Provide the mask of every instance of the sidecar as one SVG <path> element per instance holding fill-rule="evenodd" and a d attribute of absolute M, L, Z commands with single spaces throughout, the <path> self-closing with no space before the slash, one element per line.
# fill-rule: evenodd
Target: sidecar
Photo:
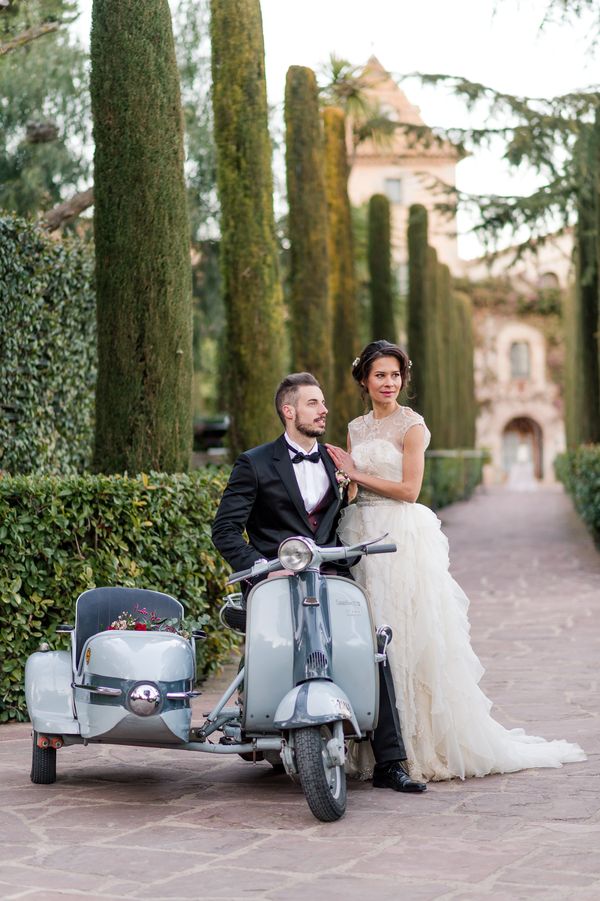
<path fill-rule="evenodd" d="M 173 631 L 128 631 L 108 628 L 125 611 L 133 614 L 140 608 L 151 610 L 160 618 L 181 621 L 184 610 L 180 602 L 163 593 L 135 588 L 106 587 L 87 590 L 77 598 L 75 626 L 63 625 L 58 631 L 71 633 L 71 651 L 39 650 L 28 658 L 25 674 L 26 702 L 33 729 L 32 782 L 46 784 L 56 781 L 56 751 L 64 745 L 89 742 L 167 747 L 181 745 L 189 741 L 191 722 L 191 698 L 198 693 L 193 690 L 196 672 L 194 636 L 189 640 Z"/>

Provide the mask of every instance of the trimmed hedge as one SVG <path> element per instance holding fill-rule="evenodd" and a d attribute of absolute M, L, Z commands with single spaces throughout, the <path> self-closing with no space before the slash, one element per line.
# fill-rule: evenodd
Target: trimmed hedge
<path fill-rule="evenodd" d="M 92 442 L 94 385 L 96 373 L 96 326 L 93 281 L 93 255 L 88 247 L 75 240 L 60 242 L 53 240 L 33 223 L 7 215 L 0 218 L 0 470 L 24 474 L 32 472 L 63 475 L 82 471 L 89 462 Z"/>
<path fill-rule="evenodd" d="M 430 451 L 426 453 L 424 481 L 418 501 L 435 509 L 439 509 L 456 501 L 468 499 L 481 481 L 484 453 L 480 451 L 460 450 Z"/>
<path fill-rule="evenodd" d="M 554 466 L 557 478 L 561 481 L 572 498 L 576 509 L 590 532 L 596 544 L 600 547 L 600 444 L 581 446 L 575 450 L 558 455 L 555 459 Z"/>
<path fill-rule="evenodd" d="M 207 674 L 227 658 L 235 642 L 233 634 L 218 625 L 217 614 L 229 569 L 211 544 L 210 527 L 229 472 L 209 468 L 189 474 L 168 475 L 155 472 L 134 477 L 84 475 L 65 478 L 26 476 L 0 478 L 0 722 L 26 718 L 23 684 L 25 661 L 44 638 L 54 647 L 67 647 L 66 639 L 55 634 L 57 623 L 74 621 L 75 598 L 84 590 L 104 584 L 156 589 L 168 593 L 182 601 L 189 615 L 209 614 L 208 640 L 198 643 L 200 671 Z"/>

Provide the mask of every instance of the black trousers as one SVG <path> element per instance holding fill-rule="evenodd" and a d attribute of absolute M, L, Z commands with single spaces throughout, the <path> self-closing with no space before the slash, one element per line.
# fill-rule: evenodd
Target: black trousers
<path fill-rule="evenodd" d="M 403 741 L 399 716 L 396 704 L 396 696 L 389 664 L 385 666 L 381 662 L 379 666 L 380 688 L 379 713 L 378 724 L 372 737 L 371 744 L 376 763 L 382 764 L 397 760 L 405 760 L 407 756 Z"/>

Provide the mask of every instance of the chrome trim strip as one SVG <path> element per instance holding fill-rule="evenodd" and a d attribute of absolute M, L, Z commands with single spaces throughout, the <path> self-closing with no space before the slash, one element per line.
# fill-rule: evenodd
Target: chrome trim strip
<path fill-rule="evenodd" d="M 201 691 L 177 691 L 167 692 L 164 696 L 168 699 L 183 699 L 183 700 L 200 696 Z"/>
<path fill-rule="evenodd" d="M 116 697 L 122 695 L 122 690 L 118 688 L 113 688 L 102 686 L 95 686 L 83 684 L 72 683 L 71 687 L 75 689 L 80 689 L 88 691 L 91 693 Z"/>

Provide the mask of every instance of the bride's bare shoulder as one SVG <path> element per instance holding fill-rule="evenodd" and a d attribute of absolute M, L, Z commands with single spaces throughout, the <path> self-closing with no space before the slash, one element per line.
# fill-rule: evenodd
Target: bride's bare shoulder
<path fill-rule="evenodd" d="M 418 423 L 424 423 L 424 419 L 422 415 L 418 413 L 411 408 L 403 405 L 398 408 L 398 415 L 402 417 L 407 422 Z"/>

